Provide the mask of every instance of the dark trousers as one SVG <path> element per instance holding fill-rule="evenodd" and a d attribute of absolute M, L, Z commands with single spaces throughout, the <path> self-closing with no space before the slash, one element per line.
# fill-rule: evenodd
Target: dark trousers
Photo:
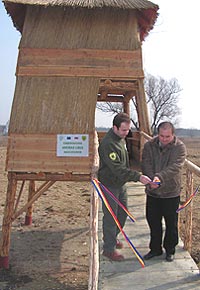
<path fill-rule="evenodd" d="M 117 235 L 118 235 L 120 231 L 115 222 L 112 216 L 106 207 L 104 203 L 102 203 L 103 215 L 103 243 L 104 241 L 103 250 L 104 250 L 108 252 L 113 252 L 115 248 L 117 239 Z M 127 216 L 126 212 L 111 198 L 109 194 L 104 191 L 105 196 L 108 201 L 120 224 L 122 228 L 124 227 Z M 127 196 L 126 187 L 124 186 L 119 188 L 115 188 L 107 187 L 124 206 L 127 207 Z"/>
<path fill-rule="evenodd" d="M 146 216 L 148 224 L 150 228 L 150 244 L 149 246 L 151 251 L 158 252 L 162 251 L 162 245 L 168 254 L 175 254 L 175 248 L 178 243 L 178 215 L 176 211 L 179 205 L 180 200 L 180 196 L 173 198 L 155 198 L 147 195 L 146 210 Z M 165 222 L 165 230 L 164 241 L 163 238 L 163 232 L 162 221 L 163 217 Z"/>

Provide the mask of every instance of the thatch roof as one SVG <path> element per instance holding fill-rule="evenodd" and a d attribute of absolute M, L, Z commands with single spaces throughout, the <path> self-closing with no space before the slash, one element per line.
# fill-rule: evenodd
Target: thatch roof
<path fill-rule="evenodd" d="M 2 2 L 21 4 L 35 5 L 52 6 L 64 6 L 77 7 L 94 8 L 111 7 L 115 8 L 128 9 L 141 9 L 156 8 L 157 5 L 149 1 L 145 0 L 39 0 L 41 1 L 35 0 L 6 0 Z"/>
<path fill-rule="evenodd" d="M 157 11 L 159 9 L 158 5 L 146 0 L 4 0 L 3 2 L 8 13 L 11 17 L 16 28 L 21 32 L 22 32 L 24 21 L 26 9 L 26 5 L 31 5 L 35 6 L 36 5 L 48 7 L 48 6 L 52 6 L 69 7 L 76 8 L 99 9 L 103 9 L 107 8 L 116 9 L 121 9 L 138 10 L 138 19 L 140 30 L 141 39 L 143 39 L 153 27 L 158 15 Z"/>

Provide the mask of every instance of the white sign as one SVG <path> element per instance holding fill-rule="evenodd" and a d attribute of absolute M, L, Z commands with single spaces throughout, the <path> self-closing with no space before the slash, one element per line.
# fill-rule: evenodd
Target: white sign
<path fill-rule="evenodd" d="M 61 134 L 57 135 L 57 156 L 61 156 L 80 157 L 85 157 L 89 156 L 89 135 L 87 134 L 72 134 L 68 135 L 64 134 Z"/>

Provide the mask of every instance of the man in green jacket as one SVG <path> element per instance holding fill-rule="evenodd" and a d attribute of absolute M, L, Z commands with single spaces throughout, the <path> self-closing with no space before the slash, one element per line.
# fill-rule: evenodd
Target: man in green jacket
<path fill-rule="evenodd" d="M 150 231 L 150 252 L 145 255 L 144 259 L 148 260 L 156 256 L 162 255 L 163 252 L 162 247 L 166 250 L 166 259 L 169 263 L 174 260 L 175 248 L 178 243 L 178 215 L 175 211 L 178 209 L 180 200 L 182 167 L 183 167 L 186 156 L 186 148 L 182 141 L 179 140 L 175 135 L 174 126 L 169 122 L 161 122 L 158 127 L 158 135 L 144 145 L 142 160 L 142 172 L 150 177 L 156 183 L 151 183 L 146 186 L 146 192 L 147 196 L 146 205 L 146 216 Z M 163 238 L 162 218 L 164 218 L 166 230 L 165 231 L 164 240 L 162 240 Z"/>
<path fill-rule="evenodd" d="M 127 207 L 127 196 L 125 183 L 129 181 L 140 181 L 145 185 L 151 181 L 150 178 L 130 169 L 129 164 L 128 154 L 125 143 L 125 139 L 130 129 L 131 122 L 129 116 L 124 113 L 118 113 L 113 120 L 113 126 L 104 137 L 101 142 L 99 147 L 100 167 L 99 165 L 98 177 L 101 183 L 107 187 L 124 206 Z M 120 261 L 124 259 L 123 255 L 117 252 L 116 248 L 119 249 L 123 247 L 123 245 L 117 238 L 119 230 L 112 216 L 103 202 L 102 206 L 103 210 L 103 255 L 115 261 Z M 108 193 L 104 189 L 104 193 L 108 201 L 119 221 L 122 228 L 124 227 L 127 215 L 121 207 L 112 199 Z"/>

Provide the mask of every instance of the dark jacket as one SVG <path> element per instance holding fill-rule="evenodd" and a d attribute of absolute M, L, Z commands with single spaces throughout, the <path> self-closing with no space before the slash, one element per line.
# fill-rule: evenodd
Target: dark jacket
<path fill-rule="evenodd" d="M 129 167 L 129 163 L 128 154 L 125 143 L 125 140 L 120 138 L 119 136 L 114 133 L 113 129 L 110 129 L 104 137 L 101 142 L 98 150 L 99 152 L 100 162 L 98 174 L 98 179 L 106 186 L 116 187 L 123 186 L 126 182 L 131 181 L 139 181 L 141 173 L 131 170 Z"/>
<path fill-rule="evenodd" d="M 159 144 L 159 139 L 156 137 L 146 143 L 145 143 L 142 156 L 142 170 L 143 174 L 149 176 L 152 180 L 156 176 L 158 176 L 161 182 L 160 188 L 154 189 L 150 189 L 149 185 L 146 186 L 146 193 L 151 196 L 163 198 L 169 198 L 179 196 L 181 191 L 181 179 L 182 169 L 186 156 L 186 148 L 182 141 L 175 136 L 173 141 L 169 144 L 162 148 Z"/>

